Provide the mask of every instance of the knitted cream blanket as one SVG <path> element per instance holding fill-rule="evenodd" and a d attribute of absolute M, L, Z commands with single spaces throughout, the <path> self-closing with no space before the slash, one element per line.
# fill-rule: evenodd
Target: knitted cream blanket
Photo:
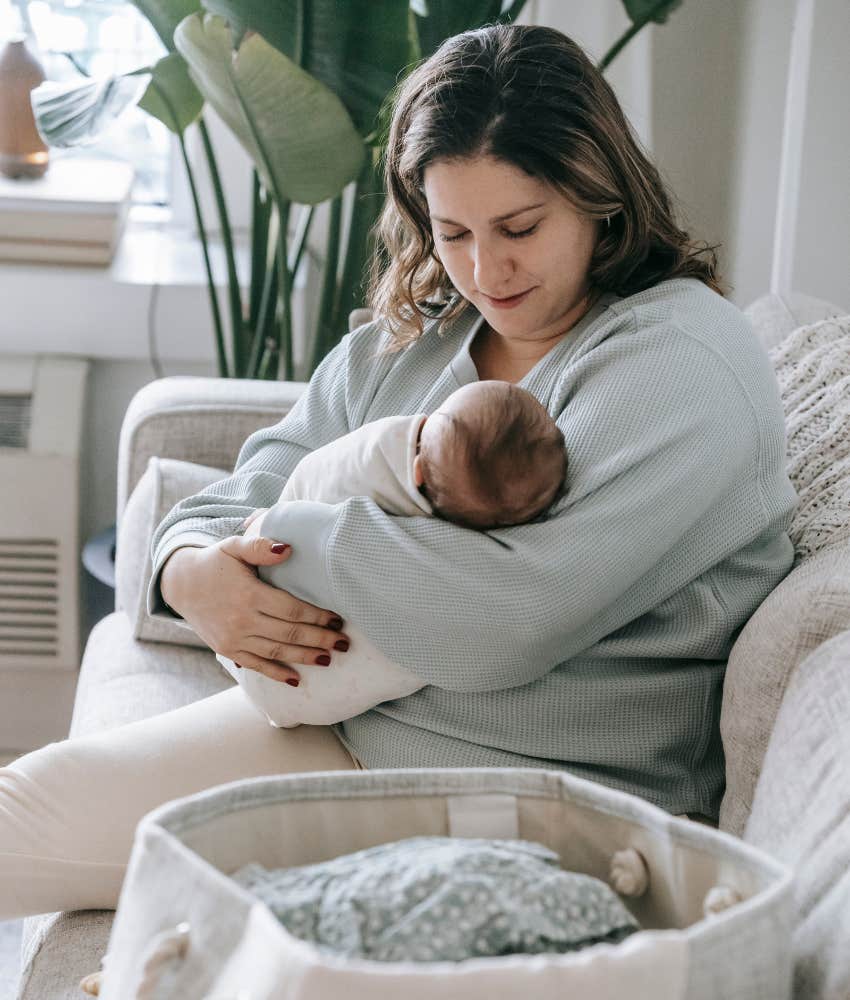
<path fill-rule="evenodd" d="M 850 314 L 797 328 L 770 352 L 780 387 L 786 416 L 788 472 L 800 500 L 789 531 L 795 549 L 795 563 L 828 545 L 837 535 L 850 533 Z"/>

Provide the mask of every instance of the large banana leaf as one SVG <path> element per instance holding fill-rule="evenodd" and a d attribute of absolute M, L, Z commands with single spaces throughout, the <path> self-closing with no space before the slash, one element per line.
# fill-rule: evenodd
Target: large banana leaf
<path fill-rule="evenodd" d="M 80 82 L 44 82 L 31 92 L 31 103 L 38 128 L 48 146 L 69 147 L 91 142 L 125 109 L 138 101 L 147 84 L 146 73 L 140 75 L 138 71 L 130 74 L 93 79 L 88 78 Z"/>
<path fill-rule="evenodd" d="M 156 65 L 147 89 L 138 103 L 141 108 L 164 123 L 172 131 L 181 133 L 200 116 L 204 103 L 203 98 L 190 78 L 185 61 L 178 53 L 174 52 L 162 58 Z"/>
<path fill-rule="evenodd" d="M 171 53 L 152 67 L 145 67 L 126 74 L 63 83 L 45 82 L 32 92 L 31 99 L 37 125 L 47 144 L 59 147 L 77 146 L 94 141 L 127 108 L 135 103 L 162 122 L 172 131 L 181 132 L 200 116 L 204 100 L 189 77 L 185 62 L 179 54 Z"/>
<path fill-rule="evenodd" d="M 178 24 L 186 17 L 201 10 L 200 0 L 132 0 L 133 4 L 138 8 L 151 24 L 168 50 L 174 52 L 173 34 Z"/>
<path fill-rule="evenodd" d="M 524 0 L 410 0 L 410 6 L 414 13 L 421 56 L 426 57 L 433 53 L 445 39 L 459 33 L 493 23 L 514 21 L 524 5 Z"/>
<path fill-rule="evenodd" d="M 315 204 L 335 196 L 358 174 L 366 149 L 341 101 L 334 93 L 257 34 L 246 34 L 234 52 L 232 33 L 223 19 L 209 15 L 192 15 L 181 22 L 174 35 L 175 45 L 186 60 L 199 90 L 225 121 L 259 169 L 267 188 L 279 197 L 304 204 Z"/>
<path fill-rule="evenodd" d="M 395 84 L 399 74 L 415 57 L 408 40 L 408 0 L 243 0 L 202 0 L 204 8 L 225 18 L 232 27 L 234 43 L 238 47 L 247 31 L 256 31 L 271 45 L 321 81 L 341 99 L 361 135 L 372 133 L 381 103 Z"/>

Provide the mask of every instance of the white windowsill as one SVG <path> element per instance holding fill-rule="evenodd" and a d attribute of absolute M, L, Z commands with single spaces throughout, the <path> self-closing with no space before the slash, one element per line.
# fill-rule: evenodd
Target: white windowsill
<path fill-rule="evenodd" d="M 157 354 L 163 362 L 215 360 L 213 330 L 201 244 L 191 231 L 171 228 L 169 210 L 135 206 L 132 211 L 112 264 L 106 267 L 0 263 L 0 354 L 61 354 L 101 359 L 142 360 L 149 359 L 149 317 L 154 321 Z M 226 264 L 221 239 L 210 238 L 211 265 L 219 290 L 219 300 L 224 325 L 227 330 Z M 249 252 L 246 233 L 235 234 L 237 269 L 244 289 L 249 271 Z"/>

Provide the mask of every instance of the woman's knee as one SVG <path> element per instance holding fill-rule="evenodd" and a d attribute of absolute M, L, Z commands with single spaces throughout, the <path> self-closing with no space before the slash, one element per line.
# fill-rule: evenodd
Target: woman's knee
<path fill-rule="evenodd" d="M 114 766 L 98 748 L 84 739 L 51 743 L 19 758 L 0 770 L 0 850 L 17 851 L 34 855 L 102 862 L 125 858 L 137 820 L 131 805 L 132 786 L 120 768 Z"/>

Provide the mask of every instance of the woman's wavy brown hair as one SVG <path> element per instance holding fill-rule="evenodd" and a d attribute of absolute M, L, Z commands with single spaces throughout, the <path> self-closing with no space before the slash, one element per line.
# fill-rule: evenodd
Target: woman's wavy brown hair
<path fill-rule="evenodd" d="M 669 278 L 693 276 L 721 294 L 714 246 L 695 242 L 674 222 L 671 199 L 657 170 L 641 149 L 609 84 L 576 43 L 554 28 L 496 24 L 449 38 L 402 82 L 396 96 L 385 156 L 386 203 L 378 227 L 378 250 L 373 261 L 368 303 L 390 328 L 394 351 L 421 336 L 424 320 L 440 314 L 440 329 L 467 306 L 437 258 L 423 186 L 425 168 L 434 161 L 489 156 L 517 167 L 560 190 L 580 213 L 601 222 L 599 237 L 588 275 L 592 289 L 628 296 Z"/>

